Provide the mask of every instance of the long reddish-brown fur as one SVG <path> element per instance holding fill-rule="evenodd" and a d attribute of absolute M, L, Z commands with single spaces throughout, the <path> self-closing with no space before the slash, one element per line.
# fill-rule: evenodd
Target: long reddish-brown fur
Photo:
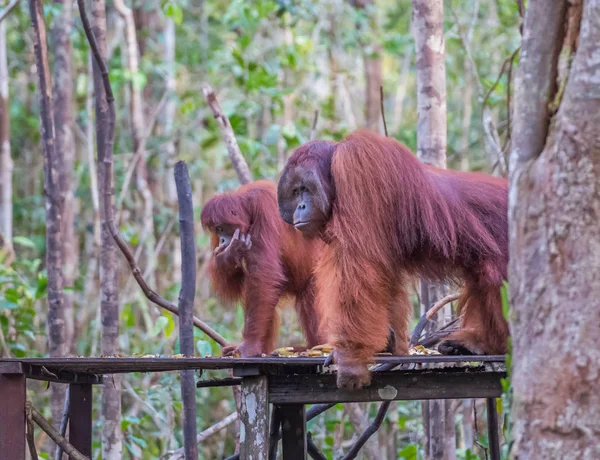
<path fill-rule="evenodd" d="M 214 229 L 222 224 L 230 224 L 240 229 L 241 233 L 251 235 L 252 245 L 245 259 L 245 265 L 232 270 L 226 270 L 220 266 L 216 257 L 212 256 L 209 265 L 209 271 L 213 287 L 218 297 L 226 302 L 241 301 L 245 310 L 245 322 L 243 334 L 244 348 L 252 354 L 271 352 L 274 348 L 278 330 L 277 306 L 281 298 L 289 296 L 295 298 L 295 307 L 309 347 L 323 343 L 318 334 L 318 320 L 314 305 L 315 289 L 313 271 L 317 253 L 324 246 L 320 241 L 306 238 L 291 225 L 286 224 L 279 217 L 276 196 L 276 185 L 266 181 L 258 181 L 230 192 L 217 195 L 207 202 L 202 210 L 201 219 L 203 227 L 211 232 L 211 245 L 213 250 L 218 246 L 219 238 Z"/>
<path fill-rule="evenodd" d="M 459 306 L 463 315 L 462 329 L 448 338 L 465 344 L 473 353 L 505 353 L 509 328 L 502 315 L 500 288 L 507 274 L 508 237 L 507 210 L 507 180 L 477 173 L 466 173 L 439 169 L 422 163 L 403 144 L 370 132 L 360 131 L 350 135 L 339 143 L 311 142 L 297 149 L 285 168 L 303 167 L 316 169 L 330 179 L 327 192 L 332 197 L 333 205 L 322 239 L 327 242 L 316 268 L 317 304 L 323 306 L 320 317 L 330 342 L 336 347 L 347 366 L 368 362 L 376 350 L 384 347 L 390 308 L 401 310 L 404 335 L 398 334 L 399 343 L 407 344 L 407 326 L 410 310 L 405 286 L 412 277 L 440 280 L 449 278 L 465 282 Z"/>

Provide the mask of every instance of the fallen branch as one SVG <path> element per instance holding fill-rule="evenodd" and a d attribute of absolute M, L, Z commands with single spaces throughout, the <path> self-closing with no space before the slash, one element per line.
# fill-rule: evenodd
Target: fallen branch
<path fill-rule="evenodd" d="M 115 116 L 114 99 L 107 66 L 101 54 L 86 12 L 84 0 L 77 0 L 83 27 L 95 60 L 100 70 L 103 84 L 106 94 L 106 98 L 108 105 L 108 116 L 109 122 L 106 128 L 106 151 L 104 156 L 105 170 L 104 178 L 105 182 L 105 213 L 108 230 L 129 264 L 132 274 L 146 297 L 155 304 L 179 316 L 179 309 L 172 303 L 163 298 L 150 288 L 144 279 L 141 270 L 137 264 L 133 255 L 115 224 L 112 203 L 112 191 L 113 161 L 112 157 L 114 142 Z M 198 318 L 193 318 L 194 325 L 222 346 L 228 345 L 227 340 Z"/>
<path fill-rule="evenodd" d="M 200 444 L 210 437 L 226 428 L 233 423 L 238 419 L 238 413 L 234 412 L 220 421 L 203 431 L 198 434 L 196 439 L 198 444 Z M 184 448 L 180 448 L 178 449 L 167 453 L 161 458 L 167 458 L 168 455 L 168 460 L 181 460 L 185 458 Z"/>
<path fill-rule="evenodd" d="M 35 444 L 34 437 L 34 427 L 32 417 L 32 410 L 31 412 L 32 407 L 30 403 L 26 406 L 26 433 L 27 441 L 31 459 L 34 460 L 38 460 L 38 456 L 37 451 Z"/>
<path fill-rule="evenodd" d="M 78 460 L 91 460 L 82 454 L 61 435 L 32 405 L 29 400 L 26 404 L 26 410 L 36 424 L 56 443 L 62 447 L 64 451 L 71 459 Z"/>
<path fill-rule="evenodd" d="M 214 117 L 220 128 L 223 140 L 225 142 L 230 159 L 239 179 L 240 183 L 247 184 L 253 182 L 252 174 L 241 152 L 234 133 L 228 118 L 224 113 L 211 86 L 204 82 L 201 86 L 206 101 L 212 112 Z"/>
<path fill-rule="evenodd" d="M 411 337 L 409 345 L 414 346 L 417 344 L 422 333 L 427 324 L 433 317 L 437 312 L 447 304 L 456 300 L 459 298 L 459 293 L 454 293 L 446 296 L 436 302 L 425 314 L 421 316 L 415 328 Z"/>

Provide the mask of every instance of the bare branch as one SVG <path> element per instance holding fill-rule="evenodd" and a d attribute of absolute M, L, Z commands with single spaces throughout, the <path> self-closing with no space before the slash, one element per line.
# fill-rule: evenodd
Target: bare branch
<path fill-rule="evenodd" d="M 77 0 L 81 18 L 86 36 L 90 45 L 95 60 L 100 70 L 109 110 L 109 122 L 106 128 L 106 139 L 104 161 L 106 173 L 104 177 L 106 198 L 105 203 L 106 224 L 111 235 L 126 259 L 129 265 L 133 275 L 144 294 L 150 301 L 174 314 L 179 316 L 179 309 L 172 303 L 164 299 L 151 289 L 143 278 L 141 270 L 137 264 L 133 255 L 115 224 L 112 203 L 112 188 L 113 166 L 112 154 L 113 150 L 115 117 L 114 98 L 109 78 L 108 69 L 100 51 L 96 40 L 93 34 L 86 12 L 84 0 Z M 222 346 L 227 345 L 227 340 L 198 318 L 193 318 L 194 325 Z"/>
<path fill-rule="evenodd" d="M 319 111 L 317 108 L 314 113 L 314 117 L 312 126 L 310 134 L 310 141 L 315 140 L 317 131 L 317 125 L 319 117 Z"/>
<path fill-rule="evenodd" d="M 418 342 L 421 335 L 427 324 L 434 316 L 441 309 L 447 304 L 456 300 L 459 298 L 459 293 L 453 293 L 443 297 L 433 304 L 429 310 L 427 310 L 425 314 L 423 314 L 416 326 L 411 337 L 410 346 L 415 346 Z"/>
<path fill-rule="evenodd" d="M 384 101 L 384 95 L 383 86 L 380 86 L 380 95 L 381 113 L 382 121 L 383 123 L 385 136 L 388 137 L 388 131 L 387 124 L 385 116 Z"/>
<path fill-rule="evenodd" d="M 64 437 L 65 437 L 70 414 L 70 398 L 71 386 L 68 384 L 65 395 L 64 404 L 59 430 L 59 434 Z M 57 444 L 55 451 L 55 460 L 62 460 L 64 450 L 61 446 Z"/>
<path fill-rule="evenodd" d="M 200 444 L 210 437 L 217 433 L 226 428 L 233 423 L 238 419 L 238 413 L 234 412 L 220 421 L 198 434 L 196 439 L 198 444 Z M 168 460 L 183 460 L 185 457 L 184 448 L 180 448 L 176 450 L 163 455 L 163 458 L 167 458 L 168 455 Z"/>
<path fill-rule="evenodd" d="M 228 118 L 224 113 L 211 86 L 204 82 L 201 86 L 205 99 L 213 114 L 220 128 L 223 140 L 225 142 L 230 159 L 241 183 L 246 184 L 251 183 L 253 180 L 251 172 L 241 152 L 234 133 Z"/>
<path fill-rule="evenodd" d="M 0 14 L 0 22 L 2 22 L 11 12 L 18 4 L 20 0 L 12 0 Z"/>
<path fill-rule="evenodd" d="M 61 446 L 66 454 L 72 459 L 77 460 L 88 460 L 90 459 L 82 454 L 61 435 L 32 405 L 29 400 L 26 404 L 26 411 L 31 414 L 33 420 L 53 441 Z"/>

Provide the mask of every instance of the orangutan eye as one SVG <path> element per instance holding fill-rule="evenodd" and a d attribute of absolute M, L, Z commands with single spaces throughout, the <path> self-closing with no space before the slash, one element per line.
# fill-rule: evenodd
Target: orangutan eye
<path fill-rule="evenodd" d="M 218 226 L 220 227 L 216 227 L 216 232 L 221 233 L 222 231 L 222 227 Z"/>

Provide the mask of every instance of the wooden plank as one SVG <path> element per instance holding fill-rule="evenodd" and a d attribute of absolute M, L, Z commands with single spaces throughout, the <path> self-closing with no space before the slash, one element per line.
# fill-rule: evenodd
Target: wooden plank
<path fill-rule="evenodd" d="M 23 367 L 21 363 L 19 362 L 14 361 L 6 362 L 1 362 L 0 360 L 0 374 L 22 374 L 23 372 Z"/>
<path fill-rule="evenodd" d="M 243 378 L 241 389 L 240 432 L 240 460 L 268 460 L 269 442 L 269 408 L 268 385 L 267 376 L 253 376 Z"/>
<path fill-rule="evenodd" d="M 300 403 L 302 404 L 404 400 L 453 399 L 498 397 L 502 395 L 501 378 L 505 377 L 505 372 L 481 372 L 461 370 L 437 369 L 433 371 L 399 371 L 374 374 L 371 386 L 357 391 L 342 390 L 336 387 L 336 374 L 271 376 L 269 380 L 269 399 L 272 404 Z"/>
<path fill-rule="evenodd" d="M 23 372 L 28 379 L 40 380 L 42 381 L 66 384 L 76 383 L 83 384 L 103 384 L 103 377 L 102 375 L 79 372 L 74 372 L 70 370 L 66 370 L 61 368 L 49 367 L 24 363 L 22 363 Z"/>
<path fill-rule="evenodd" d="M 264 370 L 268 370 L 274 367 L 305 366 L 314 367 L 323 365 L 325 358 L 297 358 L 262 357 L 258 358 L 112 358 L 37 358 L 15 359 L 0 359 L 0 363 L 16 362 L 36 366 L 43 366 L 48 370 L 55 373 L 59 370 L 64 372 L 68 371 L 77 373 L 102 374 L 141 372 L 155 372 L 176 371 L 188 369 L 230 369 L 234 367 L 242 368 L 259 366 Z M 418 364 L 427 365 L 435 363 L 449 364 L 450 365 L 463 362 L 485 362 L 504 363 L 504 356 L 449 356 L 435 355 L 433 356 L 398 356 L 376 357 L 374 362 L 382 364 Z"/>
<path fill-rule="evenodd" d="M 284 460 L 305 460 L 307 453 L 306 417 L 305 406 L 302 404 L 288 404 L 279 406 L 281 418 L 282 432 L 282 448 Z"/>
<path fill-rule="evenodd" d="M 92 452 L 92 385 L 88 384 L 72 384 L 70 387 L 70 410 L 69 433 L 69 442 L 84 455 L 91 458 Z"/>
<path fill-rule="evenodd" d="M 25 421 L 26 380 L 24 375 L 0 375 L 0 460 L 25 460 L 26 450 Z"/>

